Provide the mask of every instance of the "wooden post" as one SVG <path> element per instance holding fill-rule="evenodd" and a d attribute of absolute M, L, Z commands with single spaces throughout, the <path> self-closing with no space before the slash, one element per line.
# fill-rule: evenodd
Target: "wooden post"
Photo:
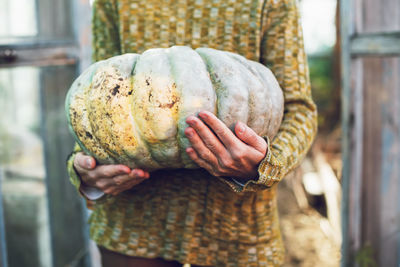
<path fill-rule="evenodd" d="M 343 173 L 342 183 L 343 189 L 342 223 L 343 229 L 342 266 L 361 266 L 363 262 L 374 262 L 378 266 L 400 266 L 400 115 L 400 1 L 396 0 L 375 1 L 371 0 L 341 0 L 342 85 Z"/>
<path fill-rule="evenodd" d="M 87 255 L 87 241 L 85 237 L 84 216 L 81 201 L 75 189 L 70 183 L 67 175 L 66 164 L 66 160 L 73 147 L 73 140 L 68 131 L 66 118 L 64 108 L 65 95 L 70 85 L 76 76 L 76 65 L 58 66 L 45 67 L 41 69 L 42 99 L 42 126 L 45 143 L 46 178 L 49 206 L 49 218 L 50 222 L 53 262 L 53 266 L 69 266 L 73 261 L 77 264 L 73 266 L 89 266 L 85 263 Z"/>
<path fill-rule="evenodd" d="M 5 234 L 4 215 L 3 209 L 2 192 L 3 171 L 1 167 L 0 166 L 0 267 L 8 267 L 7 258 L 6 239 Z"/>
<path fill-rule="evenodd" d="M 84 204 L 67 177 L 66 162 L 67 156 L 71 153 L 73 146 L 73 140 L 68 130 L 64 108 L 65 96 L 68 89 L 82 68 L 86 68 L 90 63 L 90 8 L 89 1 L 76 0 L 72 1 L 56 0 L 45 0 L 52 2 L 52 8 L 63 6 L 68 6 L 69 13 L 61 15 L 59 26 L 68 28 L 63 30 L 63 37 L 70 36 L 75 40 L 74 44 L 78 48 L 74 55 L 79 58 L 78 64 L 44 67 L 41 72 L 42 96 L 43 131 L 45 142 L 47 181 L 53 257 L 53 266 L 91 266 L 89 251 L 89 239 L 87 223 L 87 212 Z M 54 35 L 53 30 L 43 25 L 42 31 Z"/>

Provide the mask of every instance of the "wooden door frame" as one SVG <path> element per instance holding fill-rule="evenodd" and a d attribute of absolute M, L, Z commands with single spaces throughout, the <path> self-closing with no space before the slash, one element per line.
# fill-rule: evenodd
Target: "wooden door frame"
<path fill-rule="evenodd" d="M 0 165 L 0 267 L 6 267 L 8 266 L 7 255 L 7 248 L 6 244 L 4 218 L 3 204 L 2 189 L 3 175 L 3 171 Z"/>
<path fill-rule="evenodd" d="M 362 94 L 362 89 L 359 81 L 360 77 L 353 67 L 358 64 L 357 59 L 369 56 L 400 56 L 400 32 L 381 32 L 362 34 L 355 32 L 354 11 L 362 12 L 356 9 L 355 0 L 340 0 L 341 61 L 342 107 L 342 159 L 343 163 L 342 178 L 342 238 L 343 242 L 342 247 L 342 257 L 341 266 L 356 266 L 354 259 L 356 253 L 361 249 L 363 244 L 361 239 L 362 231 L 362 185 L 363 181 L 362 172 L 363 164 L 362 160 L 363 150 L 363 109 Z M 352 101 L 352 99 L 359 99 L 359 101 Z"/>

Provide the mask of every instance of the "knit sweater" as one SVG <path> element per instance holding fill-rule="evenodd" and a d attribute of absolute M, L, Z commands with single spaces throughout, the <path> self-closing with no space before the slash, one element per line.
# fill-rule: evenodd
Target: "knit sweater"
<path fill-rule="evenodd" d="M 99 245 L 122 254 L 149 258 L 160 257 L 185 263 L 213 266 L 278 266 L 282 264 L 284 253 L 278 222 L 276 199 L 276 183 L 298 164 L 305 155 L 316 133 L 316 108 L 311 96 L 306 58 L 303 47 L 302 33 L 296 0 L 163 0 L 95 0 L 93 11 L 93 60 L 97 61 L 125 53 L 141 53 L 149 48 L 187 45 L 193 48 L 208 47 L 234 52 L 261 63 L 270 68 L 276 77 L 284 93 L 285 104 L 284 117 L 278 133 L 273 140 L 268 140 L 268 153 L 258 167 L 259 177 L 242 186 L 228 177 L 213 177 L 205 169 L 156 171 L 152 173 L 150 178 L 117 196 L 106 195 L 95 201 L 90 219 L 90 236 Z M 67 162 L 71 181 L 79 190 L 81 182 L 73 167 L 73 159 L 80 148 L 76 144 L 74 152 Z"/>

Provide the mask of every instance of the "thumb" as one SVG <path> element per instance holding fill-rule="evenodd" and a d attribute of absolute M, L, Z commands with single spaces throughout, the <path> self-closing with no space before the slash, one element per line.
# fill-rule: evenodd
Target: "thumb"
<path fill-rule="evenodd" d="M 96 162 L 94 158 L 85 154 L 81 152 L 77 154 L 75 158 L 75 167 L 78 167 L 79 169 L 90 170 L 95 168 L 96 164 Z"/>
<path fill-rule="evenodd" d="M 238 138 L 245 143 L 250 146 L 262 153 L 265 154 L 267 149 L 267 145 L 266 141 L 249 127 L 245 124 L 241 122 L 238 122 L 235 126 L 235 132 Z"/>

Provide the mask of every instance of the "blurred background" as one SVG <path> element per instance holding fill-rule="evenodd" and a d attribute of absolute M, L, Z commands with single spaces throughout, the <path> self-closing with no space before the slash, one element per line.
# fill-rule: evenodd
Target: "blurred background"
<path fill-rule="evenodd" d="M 397 116 L 400 106 L 399 55 L 400 0 L 385 0 L 380 4 L 373 1 L 354 0 L 341 5 L 335 0 L 300 0 L 306 50 L 308 55 L 313 96 L 318 106 L 319 134 L 309 154 L 302 165 L 280 183 L 278 199 L 282 231 L 287 253 L 285 266 L 339 266 L 342 258 L 342 266 L 400 266 L 399 169 L 399 124 Z M 72 148 L 72 138 L 69 134 L 64 113 L 65 94 L 72 82 L 90 63 L 90 30 L 91 0 L 0 0 L 0 179 L 1 183 L 0 214 L 0 262 L 5 266 L 98 266 L 98 255 L 87 236 L 87 210 L 66 177 L 65 161 Z M 369 90 L 363 90 L 365 84 L 373 84 Z M 383 133 L 376 134 L 377 129 L 389 129 Z M 372 55 L 376 58 L 360 59 Z M 373 83 L 375 74 L 379 82 Z M 371 154 L 374 158 L 370 159 L 365 156 Z M 377 118 L 376 113 L 384 114 Z"/>

